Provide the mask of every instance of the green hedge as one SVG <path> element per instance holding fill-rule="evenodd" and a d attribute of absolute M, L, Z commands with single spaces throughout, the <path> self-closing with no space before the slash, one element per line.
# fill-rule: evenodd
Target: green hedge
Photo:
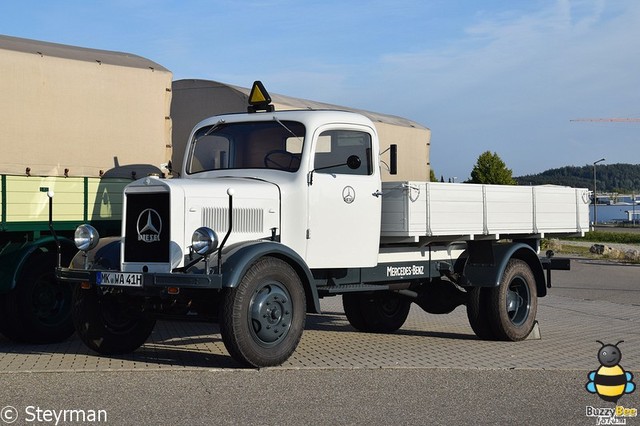
<path fill-rule="evenodd" d="M 640 244 L 640 233 L 607 232 L 603 231 L 593 231 L 586 233 L 584 238 L 578 238 L 574 240 L 580 240 L 594 242 L 610 243 L 633 244 Z"/>

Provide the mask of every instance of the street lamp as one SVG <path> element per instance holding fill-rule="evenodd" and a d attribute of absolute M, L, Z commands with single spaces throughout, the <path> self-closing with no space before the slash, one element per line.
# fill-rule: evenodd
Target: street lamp
<path fill-rule="evenodd" d="M 593 163 L 593 171 L 594 189 L 594 193 L 593 197 L 594 201 L 594 230 L 597 223 L 597 206 L 596 185 L 596 164 L 605 161 L 605 158 L 603 158 L 594 162 Z"/>

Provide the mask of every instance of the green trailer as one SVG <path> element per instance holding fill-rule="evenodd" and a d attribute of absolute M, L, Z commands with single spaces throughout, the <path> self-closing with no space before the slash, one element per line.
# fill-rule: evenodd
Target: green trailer
<path fill-rule="evenodd" d="M 120 231 L 122 212 L 122 189 L 132 180 L 119 178 L 61 177 L 43 177 L 0 175 L 0 191 L 2 195 L 0 210 L 0 330 L 5 336 L 17 341 L 44 343 L 64 339 L 72 333 L 73 329 L 70 319 L 71 294 L 68 287 L 55 281 L 54 270 L 57 263 L 59 244 L 62 264 L 67 264 L 76 251 L 73 241 L 73 231 L 80 223 L 92 223 L 102 235 L 117 235 Z M 51 233 L 49 218 L 50 204 L 55 233 Z"/>

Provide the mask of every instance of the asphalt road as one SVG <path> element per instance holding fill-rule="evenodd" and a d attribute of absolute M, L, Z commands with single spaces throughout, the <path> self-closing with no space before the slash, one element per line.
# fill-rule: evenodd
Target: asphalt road
<path fill-rule="evenodd" d="M 145 371 L 125 373 L 83 373 L 17 374 L 0 376 L 4 384 L 0 393 L 3 403 L 15 407 L 20 417 L 16 424 L 26 424 L 38 406 L 40 410 L 105 410 L 108 425 L 204 425 L 227 424 L 252 425 L 337 425 L 352 424 L 383 425 L 412 424 L 416 425 L 497 424 L 583 425 L 597 423 L 585 416 L 585 407 L 590 405 L 601 406 L 584 389 L 585 373 L 572 371 L 412 369 L 289 370 L 283 369 L 215 371 Z"/>
<path fill-rule="evenodd" d="M 554 271 L 552 275 L 552 289 L 550 289 L 549 294 L 577 299 L 607 301 L 627 305 L 633 305 L 640 306 L 640 264 L 630 264 L 584 259 L 572 259 L 572 271 Z"/>
<path fill-rule="evenodd" d="M 340 326 L 341 316 L 331 312 L 327 319 L 335 329 L 322 330 L 322 317 L 315 317 L 300 349 L 305 364 L 289 363 L 282 367 L 257 370 L 238 369 L 223 360 L 212 369 L 203 364 L 173 366 L 158 359 L 138 369 L 95 368 L 87 363 L 97 358 L 66 353 L 65 360 L 85 367 L 69 369 L 49 365 L 45 370 L 22 370 L 19 361 L 49 356 L 46 350 L 21 354 L 12 347 L 15 366 L 0 372 L 0 407 L 14 407 L 0 411 L 0 421 L 18 416 L 14 424 L 56 424 L 55 416 L 63 414 L 62 410 L 84 410 L 86 416 L 104 409 L 107 425 L 214 424 L 298 425 L 369 424 L 449 425 L 466 424 L 596 425 L 600 419 L 586 416 L 587 407 L 610 408 L 614 406 L 585 391 L 588 371 L 597 368 L 595 338 L 606 339 L 615 330 L 625 332 L 622 365 L 634 374 L 637 385 L 640 365 L 637 325 L 640 315 L 640 267 L 581 260 L 573 261 L 572 272 L 556 272 L 550 296 L 540 300 L 542 340 L 508 344 L 481 342 L 468 335 L 464 323 L 449 334 L 436 331 L 421 331 L 422 322 L 409 323 L 409 330 L 395 337 L 370 335 L 360 336 Z M 429 367 L 423 367 L 418 354 L 400 358 L 405 342 L 436 345 L 419 350 L 428 354 Z M 629 408 L 640 408 L 637 392 L 623 396 L 619 403 Z M 372 364 L 354 357 L 355 351 L 383 359 Z M 59 424 L 79 424 L 77 411 Z M 324 348 L 321 340 L 327 336 L 343 340 L 327 342 Z M 640 424 L 640 418 L 626 418 L 626 424 Z M 171 350 L 182 343 L 168 342 Z M 545 363 L 545 359 L 562 361 Z"/>

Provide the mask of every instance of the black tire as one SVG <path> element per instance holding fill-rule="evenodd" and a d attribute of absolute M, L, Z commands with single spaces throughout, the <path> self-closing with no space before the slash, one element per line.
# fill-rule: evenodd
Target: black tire
<path fill-rule="evenodd" d="M 127 297 L 108 294 L 100 294 L 101 290 L 96 288 L 84 289 L 77 285 L 74 290 L 72 316 L 76 331 L 81 340 L 91 349 L 103 355 L 112 355 L 129 353 L 137 349 L 147 340 L 155 325 L 155 319 L 142 313 L 131 310 L 125 308 L 122 301 L 117 300 L 117 297 Z"/>
<path fill-rule="evenodd" d="M 345 313 L 350 324 L 359 331 L 377 333 L 391 333 L 396 331 L 403 325 L 407 318 L 411 307 L 411 301 L 405 297 L 393 292 L 381 291 L 370 293 L 347 293 L 342 296 Z"/>
<path fill-rule="evenodd" d="M 470 325 L 477 337 L 484 340 L 495 340 L 496 338 L 492 328 L 490 313 L 490 303 L 489 298 L 491 289 L 483 287 L 474 287 L 468 290 L 467 309 L 467 314 Z"/>
<path fill-rule="evenodd" d="M 285 362 L 294 352 L 301 338 L 304 328 L 306 313 L 305 293 L 299 277 L 289 264 L 282 260 L 271 257 L 263 257 L 252 265 L 235 288 L 227 289 L 222 299 L 220 313 L 220 330 L 225 347 L 234 359 L 245 366 L 258 367 L 276 366 Z"/>
<path fill-rule="evenodd" d="M 74 331 L 71 315 L 71 306 L 72 290 L 70 285 L 58 282 L 55 277 L 55 269 L 57 262 L 57 255 L 53 252 L 40 252 L 32 255 L 24 266 L 16 284 L 16 288 L 0 298 L 0 332 L 8 338 L 18 342 L 37 344 L 45 344 L 63 341 L 72 335 Z"/>
<path fill-rule="evenodd" d="M 525 339 L 531 332 L 534 326 L 537 309 L 537 290 L 535 278 L 531 269 L 527 263 L 519 259 L 510 259 L 498 287 L 491 289 L 489 299 L 492 328 L 497 340 L 518 341 Z"/>

